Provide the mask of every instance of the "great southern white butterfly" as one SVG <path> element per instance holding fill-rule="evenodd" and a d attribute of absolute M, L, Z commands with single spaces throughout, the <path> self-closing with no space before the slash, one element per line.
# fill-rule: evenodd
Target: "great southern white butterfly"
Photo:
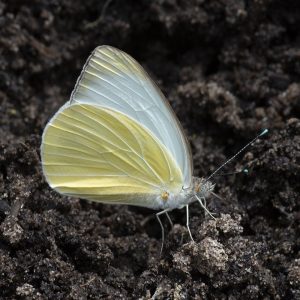
<path fill-rule="evenodd" d="M 93 51 L 83 68 L 68 102 L 63 105 L 47 124 L 42 137 L 41 152 L 43 172 L 49 185 L 61 194 L 78 197 L 102 203 L 142 206 L 161 211 L 156 214 L 162 230 L 162 237 L 164 241 L 164 231 L 159 216 L 166 213 L 169 220 L 168 211 L 178 208 L 186 207 L 187 217 L 187 228 L 192 239 L 188 221 L 189 214 L 188 209 L 191 202 L 198 201 L 205 210 L 204 200 L 213 191 L 214 185 L 209 180 L 214 173 L 207 179 L 193 177 L 192 159 L 189 145 L 181 127 L 167 100 L 139 63 L 126 53 L 110 46 L 100 46 Z"/>

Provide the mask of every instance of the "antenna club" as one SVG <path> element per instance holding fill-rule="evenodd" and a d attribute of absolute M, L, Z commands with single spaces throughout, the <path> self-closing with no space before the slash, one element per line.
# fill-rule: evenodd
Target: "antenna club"
<path fill-rule="evenodd" d="M 264 129 L 260 135 L 258 136 L 261 136 L 266 134 L 270 131 L 268 129 Z"/>

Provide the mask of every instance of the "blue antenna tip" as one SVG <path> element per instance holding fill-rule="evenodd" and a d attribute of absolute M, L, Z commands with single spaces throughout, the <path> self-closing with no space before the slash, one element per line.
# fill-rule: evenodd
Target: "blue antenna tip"
<path fill-rule="evenodd" d="M 269 130 L 268 129 L 264 129 L 260 135 L 261 136 L 267 134 Z"/>

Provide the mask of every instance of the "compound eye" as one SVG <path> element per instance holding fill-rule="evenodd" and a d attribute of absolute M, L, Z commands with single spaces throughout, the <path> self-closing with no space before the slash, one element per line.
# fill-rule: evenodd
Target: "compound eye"
<path fill-rule="evenodd" d="M 195 186 L 195 191 L 197 194 L 200 190 L 200 183 L 197 183 Z"/>

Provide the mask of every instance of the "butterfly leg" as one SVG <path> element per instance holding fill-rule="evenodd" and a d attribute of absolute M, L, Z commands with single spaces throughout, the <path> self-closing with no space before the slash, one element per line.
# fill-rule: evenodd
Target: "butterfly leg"
<path fill-rule="evenodd" d="M 196 197 L 201 206 L 205 211 L 206 212 L 214 219 L 216 219 L 206 207 L 206 205 L 202 202 L 202 198 L 199 198 L 196 194 Z M 206 201 L 204 197 L 203 199 L 205 202 L 206 204 Z"/>
<path fill-rule="evenodd" d="M 190 236 L 191 240 L 194 242 L 194 240 L 191 233 L 189 226 L 189 205 L 186 205 L 186 226 Z"/>
<path fill-rule="evenodd" d="M 164 210 L 160 212 L 159 211 L 156 215 L 156 217 L 160 225 L 162 234 L 162 243 L 160 253 L 161 256 L 162 252 L 164 244 L 165 235 L 164 234 L 164 229 L 163 225 L 159 216 L 165 213 L 168 214 L 166 213 L 170 210 L 169 209 L 165 209 L 167 210 Z"/>
<path fill-rule="evenodd" d="M 167 211 L 166 213 L 165 213 L 171 226 L 172 229 L 173 227 L 173 223 Z"/>
<path fill-rule="evenodd" d="M 225 201 L 222 197 L 217 194 L 213 192 L 211 192 L 211 194 L 221 201 L 224 202 Z"/>
<path fill-rule="evenodd" d="M 207 206 L 206 198 L 204 197 L 202 198 L 201 199 L 204 207 L 205 207 L 208 211 Z M 204 211 L 205 215 L 206 218 L 207 215 L 208 214 L 206 210 Z"/>

